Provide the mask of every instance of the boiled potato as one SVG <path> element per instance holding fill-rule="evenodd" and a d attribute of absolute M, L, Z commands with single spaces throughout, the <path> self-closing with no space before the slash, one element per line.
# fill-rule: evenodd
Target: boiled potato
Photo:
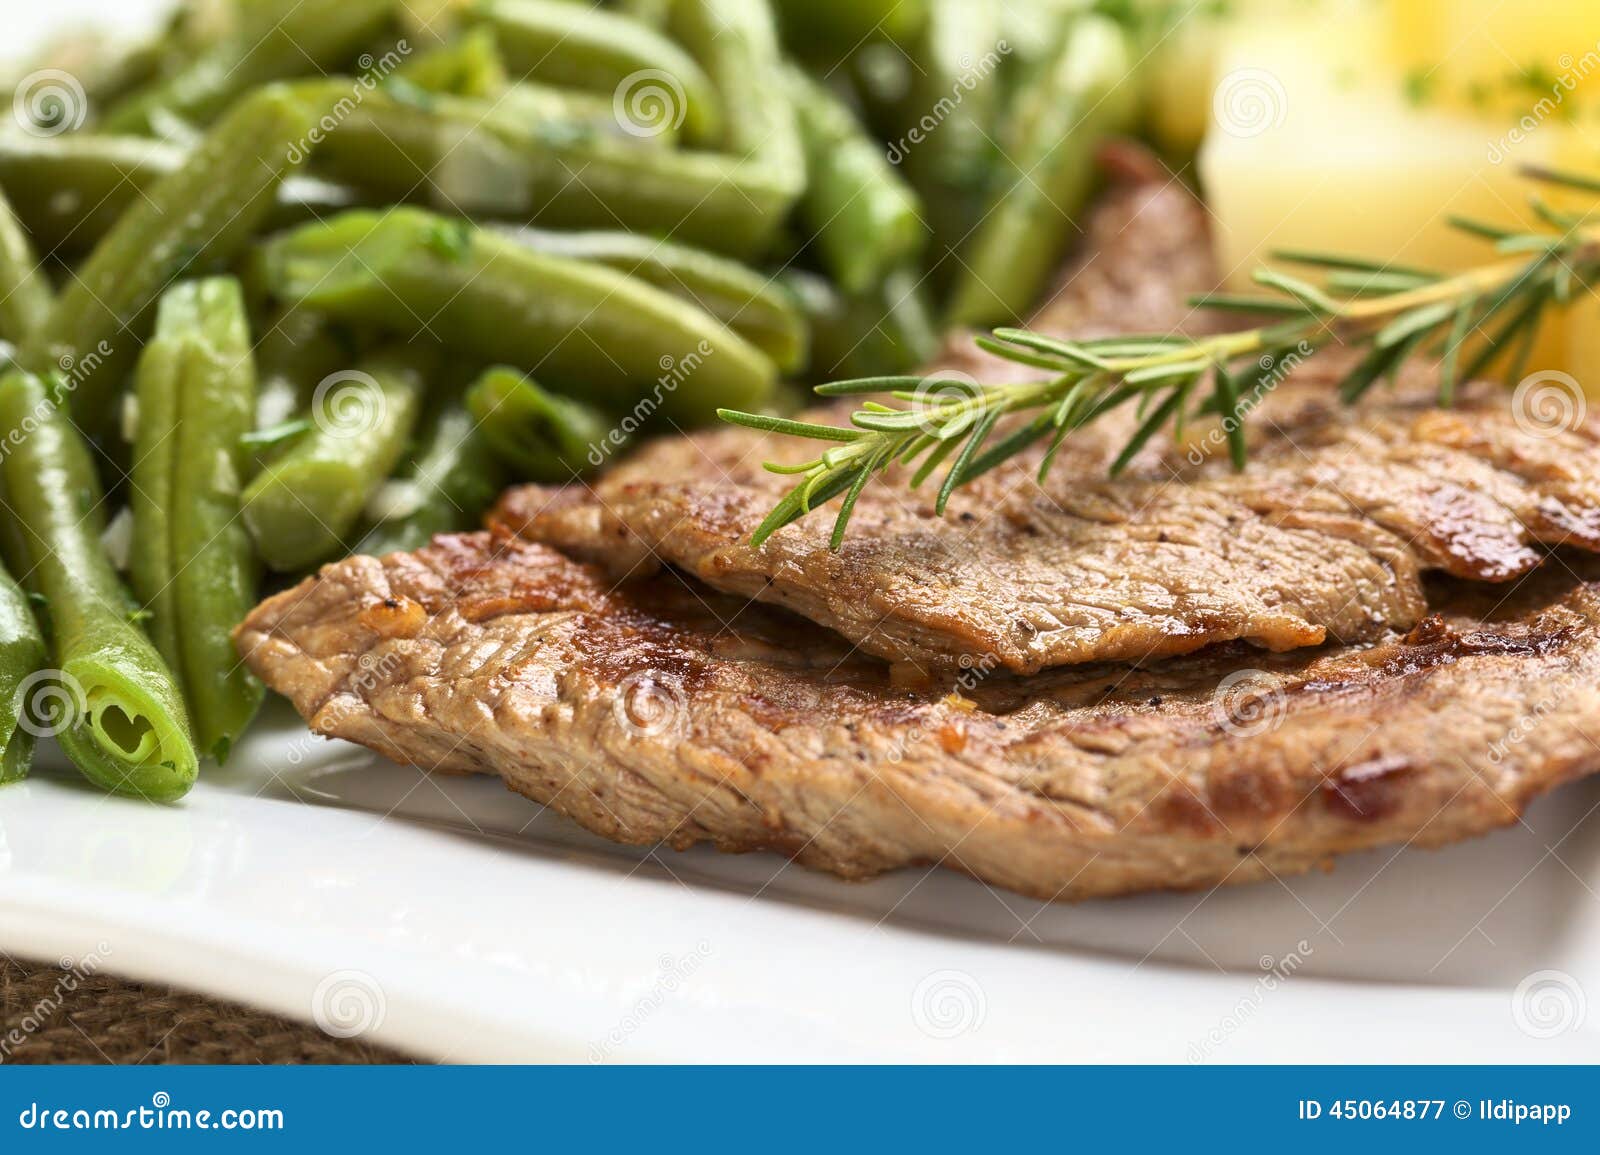
<path fill-rule="evenodd" d="M 1408 70 L 1424 59 L 1448 60 L 1451 75 L 1490 76 L 1493 66 L 1483 45 L 1509 21 L 1502 43 L 1520 54 L 1552 54 L 1556 46 L 1600 37 L 1600 5 L 1553 3 L 1476 23 L 1499 0 L 1401 3 L 1392 6 L 1357 2 L 1316 4 L 1275 21 L 1231 25 L 1221 34 L 1210 126 L 1199 162 L 1228 281 L 1243 288 L 1274 249 L 1330 250 L 1429 268 L 1459 270 L 1497 258 L 1488 243 L 1449 226 L 1453 214 L 1504 224 L 1532 223 L 1528 197 L 1536 188 L 1517 171 L 1527 164 L 1600 172 L 1600 118 L 1550 116 L 1514 137 L 1505 114 L 1419 94 Z M 1547 323 L 1529 365 L 1569 371 L 1600 397 L 1600 301 L 1589 299 Z M 1543 190 L 1547 199 L 1568 208 L 1598 199 Z M 1593 87 L 1600 93 L 1600 50 L 1594 50 Z"/>
<path fill-rule="evenodd" d="M 1540 0 L 1533 4 L 1508 3 L 1504 0 L 1397 0 L 1389 5 L 1392 38 L 1416 95 L 1462 110 L 1517 118 L 1532 112 L 1539 121 L 1550 118 L 1569 121 L 1600 106 L 1600 12 L 1592 0 Z"/>

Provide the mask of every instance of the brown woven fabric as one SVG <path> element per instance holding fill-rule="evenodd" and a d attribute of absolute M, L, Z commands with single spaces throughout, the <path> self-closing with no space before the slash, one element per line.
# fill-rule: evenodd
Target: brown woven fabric
<path fill-rule="evenodd" d="M 307 1063 L 330 1064 L 411 1062 L 407 1056 L 355 1039 L 334 1039 L 312 1026 L 164 986 L 130 982 L 107 975 L 69 972 L 54 964 L 36 964 L 0 957 L 0 1063 L 206 1063 Z"/>

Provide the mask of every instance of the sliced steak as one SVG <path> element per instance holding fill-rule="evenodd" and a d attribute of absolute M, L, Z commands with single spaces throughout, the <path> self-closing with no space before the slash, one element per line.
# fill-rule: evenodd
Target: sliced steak
<path fill-rule="evenodd" d="M 661 562 L 681 569 L 717 588 L 780 604 L 844 634 L 871 655 L 939 668 L 990 658 L 1018 673 L 1094 660 L 1137 661 L 1192 652 L 1220 641 L 1245 640 L 1274 651 L 1334 641 L 1356 643 L 1414 625 L 1427 611 L 1421 575 L 1429 569 L 1492 583 L 1511 580 L 1538 565 L 1548 545 L 1600 548 L 1600 451 L 1591 428 L 1547 437 L 1522 429 L 1499 394 L 1484 390 L 1479 402 L 1446 412 L 1396 399 L 1272 441 L 1242 476 L 1214 469 L 1193 479 L 1106 479 L 1103 469 L 1066 463 L 1042 489 L 1017 470 L 999 469 L 958 493 L 944 519 L 934 514 L 931 496 L 910 493 L 891 477 L 864 492 L 841 550 L 830 550 L 831 519 L 824 514 L 781 531 L 758 550 L 748 537 L 784 491 L 787 480 L 707 456 L 709 451 L 743 452 L 751 438 L 728 434 L 663 441 L 588 490 L 529 487 L 508 492 L 493 517 L 499 526 L 624 572 Z M 756 455 L 791 449 L 769 444 Z"/>
<path fill-rule="evenodd" d="M 1513 822 L 1532 797 L 1600 764 L 1600 566 L 1556 561 L 1512 587 L 1461 586 L 1435 591 L 1436 612 L 1411 632 L 1366 649 L 1269 655 L 1231 645 L 1143 670 L 1088 665 L 1022 679 L 978 667 L 919 686 L 787 612 L 706 591 L 671 573 L 614 588 L 604 573 L 537 544 L 482 533 L 443 538 L 417 554 L 348 558 L 261 605 L 237 631 L 250 668 L 293 702 L 315 729 L 431 770 L 485 772 L 604 836 L 630 843 L 774 850 L 851 879 L 922 862 L 954 867 L 992 884 L 1047 899 L 1209 886 L 1307 870 L 1335 854 L 1395 841 L 1437 846 Z"/>

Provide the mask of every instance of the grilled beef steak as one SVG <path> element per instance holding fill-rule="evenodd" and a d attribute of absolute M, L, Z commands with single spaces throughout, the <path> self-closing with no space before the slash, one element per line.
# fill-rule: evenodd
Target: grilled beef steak
<path fill-rule="evenodd" d="M 620 842 L 777 849 L 804 864 L 856 878 L 903 865 L 936 862 L 1047 900 L 1236 882 L 1309 869 L 1335 853 L 1400 841 L 1436 846 L 1513 822 L 1531 797 L 1600 765 L 1600 585 L 1596 566 L 1552 563 L 1513 588 L 1473 587 L 1439 595 L 1436 616 L 1372 648 L 1270 655 L 1229 646 L 1143 670 L 1087 665 L 1023 678 L 976 668 L 915 688 L 796 615 L 690 586 L 672 574 L 613 587 L 601 573 L 539 545 L 484 533 L 444 538 L 417 554 L 350 558 L 261 605 L 238 631 L 250 667 L 293 702 L 314 728 L 429 769 L 499 773 L 512 788 Z"/>
<path fill-rule="evenodd" d="M 1127 419 L 1114 416 L 1071 438 L 1047 491 L 1032 486 L 1029 460 L 961 492 L 944 520 L 890 479 L 866 491 L 844 552 L 829 554 L 822 520 L 788 528 L 758 553 L 746 538 L 781 488 L 759 465 L 793 448 L 731 429 L 651 446 L 588 492 L 526 489 L 507 496 L 492 532 L 442 538 L 417 554 L 350 558 L 262 604 L 238 630 L 240 651 L 267 684 L 289 696 L 316 729 L 432 770 L 486 772 L 605 836 L 628 842 L 772 849 L 851 878 L 913 863 L 939 863 L 1033 896 L 1065 898 L 1242 881 L 1312 868 L 1336 853 L 1400 840 L 1435 846 L 1512 822 L 1532 796 L 1600 765 L 1600 562 L 1561 553 L 1538 567 L 1546 542 L 1600 547 L 1593 430 L 1541 435 L 1511 418 L 1501 393 L 1470 394 L 1457 412 L 1431 408 L 1426 371 L 1409 372 L 1392 395 L 1352 413 L 1327 388 L 1337 358 L 1318 356 L 1260 402 L 1249 428 L 1257 461 L 1242 477 L 1218 467 L 1203 429 L 1194 445 L 1148 447 L 1124 482 L 1102 480 Z M 1188 195 L 1147 182 L 1117 189 L 1093 219 L 1091 252 L 1036 323 L 1071 333 L 1180 326 L 1185 292 L 1210 285 L 1202 216 Z M 985 378 L 1019 370 L 963 349 L 946 362 Z M 1089 660 L 1177 654 L 1208 649 L 1136 669 Z M 1305 650 L 1326 635 L 1371 644 Z"/>
<path fill-rule="evenodd" d="M 1253 468 L 1238 477 L 1212 455 L 1151 447 L 1128 478 L 1108 480 L 1105 473 L 1136 417 L 1122 412 L 1070 437 L 1044 487 L 1034 482 L 1043 448 L 1019 456 L 956 492 L 942 518 L 929 492 L 910 490 L 900 469 L 863 491 L 842 550 L 832 551 L 827 510 L 786 528 L 756 549 L 749 537 L 794 480 L 762 469 L 764 461 L 800 462 L 817 453 L 816 444 L 731 428 L 659 441 L 609 473 L 593 489 L 529 487 L 507 494 L 495 523 L 622 574 L 669 564 L 721 590 L 780 604 L 838 631 L 870 654 L 939 669 L 990 659 L 1017 673 L 1094 660 L 1136 661 L 1188 653 L 1221 641 L 1245 640 L 1270 650 L 1376 639 L 1388 628 L 1409 629 L 1424 616 L 1423 570 L 1500 583 L 1531 570 L 1550 544 L 1600 548 L 1600 455 L 1595 427 L 1550 431 L 1513 416 L 1503 390 L 1481 390 L 1450 413 L 1435 410 L 1431 372 L 1416 369 L 1374 403 L 1349 411 L 1330 408 L 1332 378 L 1349 363 L 1336 352 L 1311 357 L 1259 404 Z M 1194 324 L 1185 296 L 1212 287 L 1204 211 L 1181 186 L 1138 180 L 1114 190 L 1091 219 L 1089 249 L 1033 324 L 1042 331 L 1079 336 L 1143 327 L 1164 330 Z M 950 363 L 962 371 L 992 379 L 992 360 L 965 354 Z M 854 403 L 848 401 L 811 417 L 841 422 Z"/>

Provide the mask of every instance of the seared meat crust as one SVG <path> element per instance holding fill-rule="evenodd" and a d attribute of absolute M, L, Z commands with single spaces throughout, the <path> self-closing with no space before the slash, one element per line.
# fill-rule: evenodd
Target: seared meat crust
<path fill-rule="evenodd" d="M 236 636 L 252 670 L 291 699 L 313 728 L 429 769 L 496 773 L 517 791 L 616 841 L 774 850 L 851 879 L 922 862 L 959 868 L 989 883 L 1047 899 L 1218 885 L 1307 870 L 1342 852 L 1398 841 L 1437 846 L 1513 822 L 1531 798 L 1600 764 L 1600 572 L 1593 563 L 1552 563 L 1510 589 L 1454 586 L 1435 594 L 1436 615 L 1370 648 L 1271 655 L 1227 646 L 1144 670 L 1085 665 L 1024 679 L 978 667 L 915 686 L 794 615 L 664 577 L 614 587 L 603 573 L 537 544 L 482 533 L 444 538 L 417 554 L 348 558 L 261 605 Z"/>

